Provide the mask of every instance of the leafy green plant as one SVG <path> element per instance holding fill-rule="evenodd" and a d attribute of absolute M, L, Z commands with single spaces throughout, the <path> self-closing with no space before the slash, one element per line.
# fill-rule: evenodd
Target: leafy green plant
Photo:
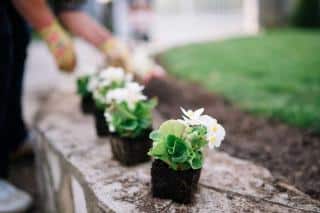
<path fill-rule="evenodd" d="M 146 101 L 140 101 L 136 103 L 134 107 L 129 107 L 127 102 L 116 103 L 116 102 L 112 103 L 110 107 L 106 110 L 105 115 L 109 128 L 110 132 L 114 132 L 121 137 L 130 138 L 137 138 L 142 136 L 147 133 L 147 131 L 151 129 L 152 125 L 152 111 L 158 102 L 154 99 Z"/>
<path fill-rule="evenodd" d="M 86 75 L 79 77 L 77 80 L 77 92 L 79 95 L 84 97 L 90 95 L 91 92 L 88 90 L 88 86 L 90 79 L 90 75 Z"/>
<path fill-rule="evenodd" d="M 203 147 L 208 144 L 206 137 L 207 131 L 206 127 L 202 125 L 197 125 L 189 126 L 180 121 L 176 120 L 168 120 L 162 124 L 158 130 L 154 131 L 150 134 L 150 137 L 153 141 L 153 146 L 148 154 L 153 157 L 161 160 L 168 164 L 171 169 L 175 170 L 199 169 L 203 167 Z"/>

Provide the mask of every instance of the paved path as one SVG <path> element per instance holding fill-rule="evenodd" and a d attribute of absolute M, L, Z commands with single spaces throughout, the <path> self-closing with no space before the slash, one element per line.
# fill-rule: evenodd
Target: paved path
<path fill-rule="evenodd" d="M 80 40 L 76 40 L 76 48 L 78 64 L 74 73 L 75 74 L 65 74 L 58 71 L 54 63 L 53 59 L 44 43 L 37 41 L 32 42 L 29 47 L 27 64 L 26 65 L 25 90 L 25 115 L 28 123 L 32 123 L 34 113 L 39 106 L 38 101 L 45 97 L 47 93 L 49 93 L 55 90 L 69 90 L 75 87 L 74 83 L 77 75 L 84 71 L 91 66 L 96 66 L 102 63 L 103 59 L 101 55 L 95 50 L 86 43 Z"/>

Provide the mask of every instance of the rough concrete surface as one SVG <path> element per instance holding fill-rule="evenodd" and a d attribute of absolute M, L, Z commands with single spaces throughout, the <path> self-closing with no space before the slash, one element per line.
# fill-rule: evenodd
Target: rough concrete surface
<path fill-rule="evenodd" d="M 153 212 L 320 212 L 320 204 L 291 186 L 276 181 L 267 169 L 255 165 L 249 162 L 231 157 L 225 153 L 206 151 L 206 161 L 201 175 L 198 192 L 194 203 L 189 205 L 180 205 L 167 200 L 152 198 L 150 190 L 150 162 L 133 167 L 123 167 L 116 161 L 112 157 L 108 138 L 100 139 L 96 137 L 92 116 L 84 116 L 79 109 L 79 98 L 73 93 L 52 93 L 44 103 L 37 116 L 36 125 L 40 133 L 37 145 L 37 160 L 38 178 L 41 184 L 41 196 L 46 203 L 46 210 L 50 212 Z M 159 114 L 156 118 L 156 127 L 160 122 Z"/>

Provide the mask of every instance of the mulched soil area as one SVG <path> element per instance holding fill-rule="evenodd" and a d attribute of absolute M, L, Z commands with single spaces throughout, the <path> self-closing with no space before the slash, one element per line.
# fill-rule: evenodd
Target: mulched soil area
<path fill-rule="evenodd" d="M 157 96 L 159 101 L 158 109 L 165 118 L 176 118 L 181 115 L 180 107 L 195 109 L 200 107 L 204 107 L 206 113 L 211 115 L 218 119 L 224 126 L 227 132 L 227 137 L 220 149 L 226 152 L 233 156 L 251 161 L 268 168 L 277 179 L 284 181 L 295 186 L 300 190 L 308 194 L 312 197 L 320 200 L 320 134 L 316 134 L 309 131 L 287 126 L 280 122 L 273 120 L 255 117 L 239 109 L 220 96 L 207 92 L 199 86 L 191 83 L 187 83 L 170 78 L 163 80 L 155 80 L 148 85 L 145 92 L 150 96 Z"/>

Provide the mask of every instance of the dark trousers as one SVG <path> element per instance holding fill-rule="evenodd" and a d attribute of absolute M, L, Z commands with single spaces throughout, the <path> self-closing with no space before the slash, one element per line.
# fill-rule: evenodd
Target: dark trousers
<path fill-rule="evenodd" d="M 25 124 L 22 117 L 22 89 L 23 77 L 27 46 L 30 39 L 30 35 L 28 27 L 23 19 L 16 11 L 8 0 L 0 0 L 0 178 L 4 178 L 8 175 L 9 159 L 9 153 L 17 148 L 27 136 L 27 132 Z"/>

